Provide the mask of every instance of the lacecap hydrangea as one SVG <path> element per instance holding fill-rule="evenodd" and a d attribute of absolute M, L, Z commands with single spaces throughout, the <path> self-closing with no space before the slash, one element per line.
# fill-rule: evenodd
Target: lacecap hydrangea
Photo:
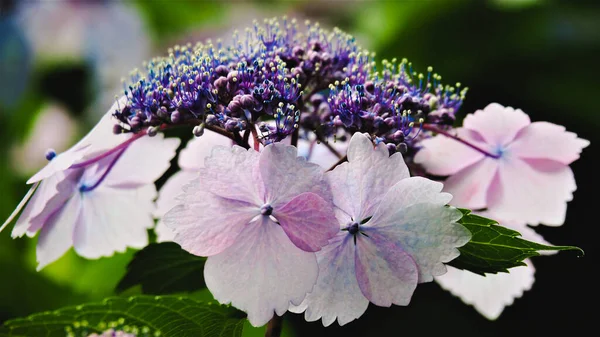
<path fill-rule="evenodd" d="M 166 56 L 155 58 L 126 78 L 124 92 L 88 136 L 64 153 L 47 152 L 48 164 L 28 181 L 33 187 L 3 227 L 21 212 L 12 236 L 39 235 L 37 257 L 41 269 L 72 248 L 87 259 L 107 256 L 130 247 L 141 248 L 148 243 L 147 231 L 157 216 L 171 239 L 192 254 L 209 257 L 204 270 L 205 282 L 215 298 L 245 311 L 251 324 L 258 326 L 287 311 L 304 312 L 308 321 L 322 318 L 324 324 L 344 324 L 363 315 L 369 302 L 379 306 L 408 305 L 416 285 L 446 273 L 445 263 L 458 256 L 457 248 L 468 242 L 471 234 L 457 222 L 462 213 L 447 205 L 453 197 L 442 191 L 442 184 L 422 177 L 410 177 L 407 162 L 413 165 L 413 156 L 437 134 L 448 136 L 451 141 L 470 143 L 453 135 L 452 127 L 467 90 L 460 85 L 446 86 L 430 66 L 425 73 L 417 73 L 406 59 L 377 62 L 374 54 L 360 47 L 353 37 L 337 29 L 329 31 L 314 23 L 269 19 L 234 35 L 231 43 L 209 42 L 173 47 Z M 207 141 L 190 143 L 178 160 L 185 173 L 166 183 L 157 210 L 155 182 L 168 169 L 180 140 L 162 136 L 162 131 L 177 127 L 188 127 L 196 137 L 206 137 Z M 318 158 L 325 150 L 338 162 L 328 161 L 329 171 Z M 346 287 L 340 293 L 331 288 L 331 281 Z"/>

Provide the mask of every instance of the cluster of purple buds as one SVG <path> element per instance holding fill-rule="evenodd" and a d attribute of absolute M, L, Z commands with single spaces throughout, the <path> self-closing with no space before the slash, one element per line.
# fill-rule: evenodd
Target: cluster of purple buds
<path fill-rule="evenodd" d="M 381 74 L 374 72 L 366 82 L 353 84 L 347 79 L 343 81 L 337 81 L 330 85 L 330 94 L 328 100 L 330 112 L 322 116 L 322 121 L 329 130 L 342 127 L 352 132 L 359 131 L 373 135 L 376 143 L 384 142 L 392 153 L 398 151 L 405 153 L 414 142 L 421 132 L 424 124 L 436 125 L 442 128 L 451 126 L 455 119 L 455 114 L 464 99 L 467 89 L 460 90 L 460 82 L 454 87 L 441 85 L 441 76 L 434 73 L 432 67 L 427 68 L 427 74 L 417 73 L 412 70 L 412 65 L 405 59 L 398 64 L 395 59 L 390 62 L 386 60 L 382 62 L 384 69 Z"/>
<path fill-rule="evenodd" d="M 232 44 L 226 45 L 220 42 L 181 46 L 170 49 L 167 57 L 157 58 L 146 64 L 143 74 L 136 70 L 131 74 L 131 83 L 125 90 L 127 104 L 114 114 L 123 125 L 115 126 L 115 132 L 138 132 L 145 129 L 151 137 L 162 128 L 177 125 L 192 125 L 194 135 L 201 136 L 206 128 L 227 134 L 243 143 L 240 132 L 260 131 L 259 140 L 264 144 L 280 141 L 296 132 L 299 128 L 316 132 L 319 139 L 326 140 L 344 131 L 370 133 L 375 143 L 384 142 L 392 152 L 406 152 L 421 131 L 423 123 L 436 124 L 443 128 L 452 124 L 466 92 L 458 83 L 454 88 L 440 84 L 441 76 L 433 73 L 430 67 L 425 75 L 416 73 L 407 61 L 382 61 L 383 71 L 377 72 L 374 54 L 360 48 L 351 36 L 337 29 L 329 33 L 316 24 L 307 23 L 302 31 L 295 21 L 269 19 L 246 30 L 243 38 L 239 32 L 234 33 Z"/>
<path fill-rule="evenodd" d="M 214 46 L 210 41 L 205 44 L 180 46 L 170 49 L 167 57 L 157 58 L 146 64 L 143 74 L 136 70 L 131 74 L 131 83 L 125 90 L 127 104 L 114 114 L 123 125 L 115 128 L 116 132 L 137 132 L 144 129 L 151 135 L 163 127 L 171 125 L 195 125 L 194 134 L 201 135 L 205 128 L 220 128 L 227 132 L 245 131 L 259 120 L 264 121 L 275 119 L 276 128 L 261 128 L 267 131 L 264 135 L 265 142 L 278 141 L 293 133 L 297 127 L 304 94 L 308 92 L 313 93 L 327 88 L 328 84 L 339 78 L 364 78 L 363 74 L 352 74 L 349 69 L 361 71 L 354 58 L 359 48 L 352 37 L 336 29 L 330 33 L 308 22 L 304 31 L 300 31 L 295 20 L 280 22 L 272 18 L 247 30 L 245 39 L 241 39 L 238 33 L 234 34 L 233 43 L 228 46 L 218 43 Z"/>

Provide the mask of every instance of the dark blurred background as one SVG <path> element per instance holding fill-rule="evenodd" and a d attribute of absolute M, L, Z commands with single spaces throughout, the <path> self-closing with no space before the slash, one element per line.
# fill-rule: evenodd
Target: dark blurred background
<path fill-rule="evenodd" d="M 536 231 L 552 244 L 580 246 L 587 254 L 582 258 L 568 252 L 533 259 L 537 271 L 534 287 L 504 311 L 497 321 L 489 321 L 432 282 L 418 287 L 410 307 L 379 308 L 371 306 L 362 318 L 341 328 L 336 324 L 325 330 L 320 322 L 306 323 L 300 315 L 286 314 L 286 336 L 368 336 L 443 335 L 484 336 L 577 334 L 595 330 L 598 288 L 594 270 L 597 265 L 596 165 L 600 113 L 595 100 L 600 97 L 600 2 L 523 0 L 323 1 L 94 1 L 2 1 L 0 8 L 0 221 L 6 219 L 27 190 L 26 179 L 44 164 L 44 153 L 47 148 L 66 149 L 85 133 L 108 109 L 122 89 L 121 78 L 153 56 L 165 54 L 166 48 L 175 44 L 220 37 L 226 40 L 234 28 L 250 27 L 253 19 L 284 15 L 317 21 L 327 28 L 337 26 L 354 35 L 363 46 L 377 53 L 378 59 L 408 57 L 421 72 L 431 65 L 449 83 L 460 82 L 471 89 L 461 110 L 462 115 L 496 102 L 524 110 L 535 121 L 547 121 L 563 125 L 592 143 L 573 166 L 578 187 L 569 205 L 566 223 L 559 228 L 537 227 Z M 39 273 L 35 271 L 35 239 L 11 240 L 9 229 L 0 234 L 0 321 L 62 306 L 97 300 L 111 295 L 134 251 L 95 261 L 83 260 L 71 252 Z M 245 336 L 260 335 L 259 329 L 247 329 Z"/>

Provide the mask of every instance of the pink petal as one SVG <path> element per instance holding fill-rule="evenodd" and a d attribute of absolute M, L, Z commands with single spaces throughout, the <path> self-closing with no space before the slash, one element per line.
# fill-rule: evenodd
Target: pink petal
<path fill-rule="evenodd" d="M 332 189 L 334 204 L 357 221 L 372 215 L 375 209 L 386 193 L 396 182 L 409 177 L 408 169 L 400 153 L 396 153 L 390 157 L 387 148 L 382 144 L 374 148 L 369 138 L 360 133 L 355 133 L 350 141 L 348 151 L 348 162 L 338 166 L 334 170 L 326 173 Z"/>
<path fill-rule="evenodd" d="M 339 325 L 344 325 L 360 317 L 367 309 L 369 301 L 361 292 L 356 276 L 355 265 L 355 252 L 356 246 L 353 241 L 353 237 L 346 232 L 341 232 L 332 239 L 330 244 L 317 253 L 317 259 L 319 267 L 319 273 L 317 281 L 312 291 L 299 306 L 291 306 L 289 310 L 296 313 L 305 312 L 305 319 L 310 322 L 322 318 L 323 326 L 329 326 L 337 319 Z"/>
<path fill-rule="evenodd" d="M 136 187 L 152 183 L 162 176 L 165 171 L 170 167 L 170 161 L 175 155 L 180 142 L 179 138 L 164 138 L 164 134 L 159 134 L 153 137 L 143 137 L 133 142 L 120 157 L 102 184 L 114 186 L 125 186 Z M 107 165 L 119 154 L 116 153 L 102 160 L 103 165 Z"/>
<path fill-rule="evenodd" d="M 181 151 L 178 160 L 179 166 L 184 170 L 197 170 L 204 167 L 205 158 L 210 156 L 214 146 L 219 146 L 232 147 L 232 141 L 228 138 L 207 129 L 201 137 L 194 137 L 187 143 L 186 148 Z"/>
<path fill-rule="evenodd" d="M 375 230 L 366 231 L 369 238 L 357 233 L 355 258 L 356 268 L 356 275 L 360 289 L 366 298 L 375 305 L 388 307 L 393 304 L 400 305 L 408 305 L 418 282 L 418 271 L 416 263 L 409 254 Z"/>
<path fill-rule="evenodd" d="M 307 192 L 312 192 L 327 200 L 331 200 L 331 193 L 328 185 L 325 181 L 324 173 L 324 169 L 315 164 L 307 162 L 305 158 L 297 156 L 297 151 L 296 147 L 277 143 L 266 145 L 260 156 L 259 166 L 261 179 L 264 183 L 265 193 L 265 202 L 271 204 L 274 208 L 287 203 L 292 199 L 302 193 Z"/>
<path fill-rule="evenodd" d="M 487 207 L 487 197 L 490 186 L 500 164 L 496 159 L 489 157 L 485 157 L 484 159 L 468 167 L 449 177 L 444 183 L 444 190 L 453 195 L 452 204 L 461 207 L 472 209 L 479 209 Z"/>
<path fill-rule="evenodd" d="M 299 195 L 289 201 L 286 205 L 274 210 L 273 215 L 279 222 L 281 226 L 293 243 L 299 248 L 305 251 L 314 252 L 319 250 L 329 242 L 327 241 L 340 231 L 339 224 L 334 215 L 332 204 L 314 193 L 307 192 Z"/>
<path fill-rule="evenodd" d="M 265 203 L 262 197 L 263 189 L 258 167 L 260 154 L 252 149 L 247 150 L 236 145 L 232 147 L 217 146 L 213 148 L 211 156 L 206 158 L 205 163 L 205 168 L 199 170 L 199 175 L 203 180 L 211 182 L 206 185 L 207 190 L 214 194 L 224 198 L 243 201 L 260 207 Z"/>
<path fill-rule="evenodd" d="M 572 200 L 572 193 L 576 190 L 576 186 L 572 171 L 569 167 L 552 161 L 534 160 L 523 161 L 517 158 L 507 158 L 500 161 L 497 177 L 493 180 L 488 193 L 488 213 L 508 223 L 526 223 L 532 225 L 541 223 L 552 226 L 560 226 L 564 221 L 567 207 L 566 202 Z"/>
<path fill-rule="evenodd" d="M 293 244 L 280 226 L 271 221 L 268 217 L 260 217 L 258 221 L 252 223 L 246 227 L 234 244 L 220 254 L 208 258 L 204 271 L 205 280 L 208 287 L 215 299 L 224 304 L 230 303 L 237 308 L 248 313 L 248 319 L 253 326 L 261 326 L 267 323 L 275 314 L 282 315 L 288 310 L 290 303 L 299 305 L 316 282 L 318 271 L 318 267 L 315 254 L 303 251 Z"/>
<path fill-rule="evenodd" d="M 521 158 L 536 159 L 550 159 L 561 163 L 567 165 L 578 159 L 582 149 L 588 146 L 590 142 L 577 137 L 576 133 L 567 132 L 563 126 L 558 125 L 546 122 L 535 122 L 522 130 L 514 141 L 506 149 L 513 155 Z"/>
<path fill-rule="evenodd" d="M 392 188 L 383 199 L 373 217 L 361 227 L 375 229 L 404 250 L 415 260 L 419 269 L 419 282 L 430 282 L 434 276 L 443 274 L 446 270 L 443 262 L 447 262 L 455 258 L 460 254 L 457 248 L 467 243 L 471 236 L 469 231 L 455 222 L 463 215 L 457 210 L 450 207 L 443 206 L 443 202 L 449 199 L 448 194 L 437 192 L 440 188 L 439 184 L 423 178 L 413 177 L 401 181 Z M 422 192 L 418 192 L 420 196 L 413 196 L 420 184 Z"/>
<path fill-rule="evenodd" d="M 104 256 L 110 256 L 117 252 L 123 252 L 129 247 L 141 249 L 148 244 L 147 229 L 153 227 L 154 223 L 152 215 L 154 208 L 153 201 L 157 194 L 153 183 L 139 188 L 116 188 L 108 186 L 101 186 L 91 191 L 76 195 L 82 199 L 82 209 L 81 218 L 74 230 L 74 247 L 78 254 L 89 259 L 94 259 Z"/>
<path fill-rule="evenodd" d="M 76 195 L 69 199 L 65 206 L 52 215 L 41 229 L 37 244 L 36 255 L 38 264 L 37 269 L 38 271 L 59 258 L 68 251 L 73 244 L 73 233 L 76 226 L 82 220 L 81 209 L 82 203 L 79 197 Z"/>
<path fill-rule="evenodd" d="M 451 175 L 485 158 L 485 155 L 460 142 L 442 135 L 439 135 L 434 137 L 422 140 L 419 144 L 422 148 L 417 153 L 414 159 L 415 163 L 422 165 L 428 173 L 443 176 Z M 480 136 L 475 132 L 464 128 L 460 128 L 455 130 L 457 136 L 463 140 L 468 141 L 481 148 L 488 150 L 489 146 L 482 141 Z"/>
<path fill-rule="evenodd" d="M 214 184 L 214 181 L 197 178 L 184 187 L 184 192 L 180 198 L 180 204 L 166 213 L 163 219 L 166 225 L 176 233 L 174 241 L 181 245 L 184 249 L 195 255 L 204 256 L 209 256 L 221 253 L 235 242 L 238 236 L 253 218 L 260 214 L 260 209 L 245 202 L 232 199 L 223 198 L 206 191 L 206 184 Z"/>
<path fill-rule="evenodd" d="M 505 107 L 496 103 L 491 103 L 482 110 L 478 110 L 473 114 L 467 115 L 463 122 L 464 128 L 478 132 L 485 141 L 490 145 L 495 147 L 504 146 L 514 140 L 519 131 L 527 126 L 531 123 L 529 116 L 519 109 L 514 109 L 511 107 Z"/>
<path fill-rule="evenodd" d="M 435 278 L 442 288 L 449 291 L 454 295 L 460 298 L 464 303 L 472 305 L 478 312 L 488 319 L 493 320 L 498 318 L 506 306 L 510 306 L 516 298 L 520 298 L 526 290 L 530 290 L 534 282 L 534 276 L 535 270 L 530 260 L 526 260 L 527 266 L 514 268 L 510 269 L 510 273 L 489 274 L 484 277 L 467 271 L 461 270 L 448 266 L 448 272 L 441 276 Z"/>

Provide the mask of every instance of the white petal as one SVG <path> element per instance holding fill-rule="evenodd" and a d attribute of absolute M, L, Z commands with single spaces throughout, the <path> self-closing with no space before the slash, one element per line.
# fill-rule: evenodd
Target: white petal
<path fill-rule="evenodd" d="M 278 205 L 284 205 L 296 196 L 305 192 L 313 192 L 327 201 L 331 201 L 331 193 L 324 177 L 324 169 L 315 164 L 307 162 L 305 158 L 297 156 L 297 151 L 296 147 L 283 144 L 275 143 L 266 146 L 261 153 L 259 165 L 261 178 L 264 183 L 265 189 L 265 200 L 270 203 L 274 208 Z"/>
<path fill-rule="evenodd" d="M 288 310 L 290 304 L 300 304 L 305 297 L 307 293 L 311 291 L 317 279 L 318 267 L 315 254 L 303 251 L 295 246 L 289 239 L 281 227 L 266 218 L 261 216 L 261 220 L 246 226 L 234 244 L 220 254 L 209 257 L 205 265 L 204 274 L 207 286 L 215 298 L 222 304 L 230 303 L 237 308 L 248 313 L 248 319 L 253 326 L 261 326 L 267 323 L 275 314 L 282 315 Z"/>
<path fill-rule="evenodd" d="M 40 235 L 37 243 L 36 254 L 38 265 L 37 269 L 38 271 L 47 265 L 61 257 L 73 244 L 73 233 L 76 226 L 82 220 L 81 213 L 82 204 L 79 196 L 75 195 L 69 199 L 65 206 L 52 215 L 41 229 Z"/>
<path fill-rule="evenodd" d="M 195 137 L 189 140 L 185 148 L 180 153 L 178 161 L 180 167 L 184 170 L 197 170 L 204 167 L 205 158 L 210 156 L 214 146 L 219 146 L 232 147 L 232 141 L 226 137 L 206 129 L 204 133 L 201 137 Z"/>
<path fill-rule="evenodd" d="M 355 246 L 352 236 L 345 232 L 341 232 L 332 239 L 330 244 L 317 253 L 317 259 L 319 266 L 319 274 L 317 282 L 312 291 L 299 306 L 291 305 L 289 311 L 297 313 L 305 312 L 305 319 L 310 322 L 322 318 L 323 326 L 330 326 L 337 318 L 339 325 L 344 325 L 360 317 L 367 309 L 369 301 L 362 293 L 357 282 L 355 267 Z"/>
<path fill-rule="evenodd" d="M 189 183 L 198 176 L 198 172 L 186 171 L 181 170 L 170 177 L 161 188 L 159 192 L 159 196 L 156 202 L 157 207 L 154 216 L 159 218 L 159 219 L 155 228 L 155 232 L 157 236 L 157 241 L 160 242 L 173 241 L 175 234 L 171 228 L 170 228 L 163 222 L 162 217 L 170 210 L 178 204 L 178 196 L 183 193 L 183 186 Z"/>
<path fill-rule="evenodd" d="M 387 148 L 382 144 L 374 148 L 370 140 L 364 135 L 360 133 L 355 133 L 350 141 L 348 152 L 348 162 L 338 166 L 334 170 L 326 173 L 332 187 L 333 199 L 335 205 L 358 221 L 372 215 L 380 201 L 394 184 L 401 180 L 409 177 L 408 169 L 400 153 L 396 153 L 390 157 Z"/>
<path fill-rule="evenodd" d="M 207 191 L 224 198 L 242 201 L 261 207 L 264 203 L 263 196 L 264 190 L 258 167 L 260 154 L 252 149 L 248 150 L 236 145 L 232 147 L 217 146 L 212 148 L 211 156 L 205 159 L 205 168 L 198 170 L 203 180 L 211 182 L 206 187 Z"/>
<path fill-rule="evenodd" d="M 159 134 L 153 137 L 145 136 L 133 142 L 120 157 L 103 182 L 104 185 L 119 186 L 138 186 L 152 183 L 162 176 L 165 171 L 170 167 L 170 161 L 175 155 L 180 142 L 179 138 L 164 138 L 164 134 Z M 118 153 L 116 153 L 101 161 L 104 165 L 108 165 Z"/>
<path fill-rule="evenodd" d="M 467 243 L 471 236 L 469 231 L 455 222 L 462 216 L 459 211 L 451 207 L 443 207 L 443 201 L 448 198 L 446 193 L 440 193 L 436 196 L 435 191 L 439 189 L 439 184 L 423 178 L 413 177 L 401 181 L 394 186 L 383 199 L 373 217 L 363 226 L 375 228 L 391 240 L 398 243 L 400 247 L 411 255 L 416 262 L 419 269 L 419 282 L 429 282 L 436 276 L 445 273 L 445 265 L 441 262 L 447 262 L 455 258 L 459 255 L 457 248 Z M 419 184 L 423 185 L 419 192 L 413 188 Z M 423 200 L 419 204 L 418 200 Z"/>
<path fill-rule="evenodd" d="M 137 188 L 117 188 L 106 186 L 101 186 L 91 191 L 82 193 L 81 196 L 83 208 L 80 221 L 76 227 L 73 236 L 75 249 L 79 255 L 92 259 L 112 255 L 116 252 L 123 252 L 129 247 L 142 248 L 148 244 L 147 229 L 153 227 L 154 223 L 152 215 L 154 208 L 153 200 L 156 196 L 155 185 L 151 184 Z"/>
<path fill-rule="evenodd" d="M 11 214 L 0 227 L 0 232 L 9 224 L 10 224 L 25 206 L 33 195 L 37 189 L 40 183 L 34 183 L 32 187 L 31 187 L 12 213 Z M 23 231 L 16 229 L 16 225 L 13 231 L 13 237 L 19 237 L 23 235 L 26 228 L 23 229 Z"/>
<path fill-rule="evenodd" d="M 73 193 L 73 189 L 80 172 L 60 172 L 40 182 L 38 188 L 17 221 L 12 233 L 12 237 L 19 237 L 25 234 L 32 237 L 38 231 L 52 214 L 58 209 L 64 206 Z"/>
<path fill-rule="evenodd" d="M 461 270 L 448 266 L 448 270 L 446 274 L 436 277 L 436 280 L 441 287 L 449 291 L 454 295 L 460 298 L 464 303 L 472 305 L 477 311 L 485 317 L 491 320 L 497 319 L 500 315 L 505 307 L 511 305 L 516 298 L 520 298 L 526 290 L 530 290 L 534 282 L 534 276 L 535 270 L 530 260 L 526 260 L 527 266 L 518 267 L 510 269 L 510 273 L 489 274 L 484 277 L 465 270 Z"/>
<path fill-rule="evenodd" d="M 76 144 L 68 150 L 59 154 L 37 173 L 26 182 L 30 184 L 47 178 L 58 172 L 65 170 L 77 161 L 88 159 L 112 148 L 132 137 L 132 133 L 125 133 L 117 135 L 113 134 L 113 125 L 119 123 L 113 116 L 114 111 L 124 107 L 127 99 L 124 95 L 116 102 L 115 102 L 94 128 L 83 138 Z"/>
<path fill-rule="evenodd" d="M 57 173 L 63 171 L 67 169 L 76 162 L 81 160 L 87 152 L 89 150 L 89 146 L 85 147 L 81 147 L 76 149 L 70 149 L 60 154 L 58 154 L 50 161 L 39 171 L 28 180 L 26 184 L 31 184 L 48 178 Z"/>

